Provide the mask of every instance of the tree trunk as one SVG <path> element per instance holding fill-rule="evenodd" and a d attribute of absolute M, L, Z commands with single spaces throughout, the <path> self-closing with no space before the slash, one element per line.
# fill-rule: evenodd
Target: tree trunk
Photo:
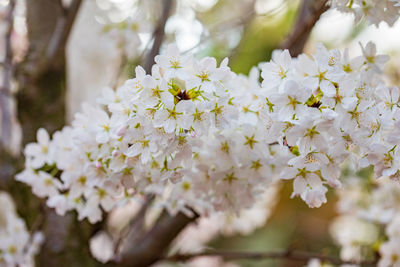
<path fill-rule="evenodd" d="M 18 104 L 18 114 L 23 132 L 23 145 L 35 140 L 37 128 L 43 127 L 51 133 L 63 127 L 65 123 L 65 43 L 60 49 L 50 62 L 43 62 L 46 57 L 46 51 L 61 17 L 66 19 L 66 10 L 60 5 L 61 1 L 49 0 L 28 0 L 27 5 L 27 19 L 29 46 L 28 52 L 24 61 L 16 67 L 16 77 L 19 87 L 17 98 Z M 86 222 L 78 222 L 75 215 L 71 213 L 62 217 L 57 215 L 53 210 L 46 207 L 43 199 L 39 199 L 31 193 L 31 188 L 14 180 L 14 175 L 24 168 L 24 157 L 14 158 L 4 151 L 0 153 L 0 187 L 12 194 L 17 206 L 18 212 L 26 221 L 29 229 L 40 227 L 32 230 L 42 230 L 45 236 L 45 242 L 37 259 L 37 266 L 86 266 L 101 266 L 91 257 L 88 246 L 88 239 L 92 236 L 93 226 Z"/>

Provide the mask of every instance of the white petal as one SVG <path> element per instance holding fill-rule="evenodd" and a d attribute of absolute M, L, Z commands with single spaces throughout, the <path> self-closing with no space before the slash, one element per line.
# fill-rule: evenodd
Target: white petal
<path fill-rule="evenodd" d="M 49 139 L 49 134 L 47 132 L 44 128 L 40 128 L 37 133 L 37 140 L 39 144 L 46 145 L 49 143 L 50 137 Z"/>
<path fill-rule="evenodd" d="M 114 255 L 114 244 L 110 236 L 104 231 L 100 231 L 94 236 L 90 239 L 90 251 L 94 258 L 103 263 L 105 263 L 112 259 Z"/>
<path fill-rule="evenodd" d="M 296 195 L 300 195 L 305 191 L 307 187 L 307 183 L 305 179 L 301 177 L 298 177 L 294 180 L 293 185 L 293 191 Z"/>

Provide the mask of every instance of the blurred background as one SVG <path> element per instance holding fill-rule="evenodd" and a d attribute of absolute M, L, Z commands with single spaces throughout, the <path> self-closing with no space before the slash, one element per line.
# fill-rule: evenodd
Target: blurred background
<path fill-rule="evenodd" d="M 68 124 L 84 102 L 94 103 L 104 87 L 115 88 L 127 79 L 133 78 L 135 65 L 146 65 L 146 57 L 153 43 L 153 35 L 163 14 L 163 3 L 158 0 L 84 0 L 81 5 L 66 48 L 66 110 L 64 115 Z M 166 20 L 164 40 L 160 48 L 162 54 L 168 43 L 176 43 L 183 53 L 194 53 L 196 57 L 213 56 L 220 62 L 227 56 L 233 71 L 247 75 L 252 67 L 270 59 L 272 51 L 280 46 L 295 27 L 302 1 L 294 0 L 176 0 Z M 280 187 L 273 199 L 278 202 L 272 208 L 272 213 L 264 225 L 249 235 L 217 236 L 209 242 L 208 247 L 228 250 L 233 249 L 254 251 L 263 250 L 296 249 L 310 251 L 321 251 L 328 254 L 338 255 L 339 251 L 329 233 L 330 224 L 336 215 L 335 206 L 335 193 L 328 193 L 328 203 L 317 209 L 310 209 L 299 198 L 291 199 L 291 183 L 286 183 Z M 377 27 L 363 20 L 356 24 L 352 15 L 330 10 L 323 14 L 313 29 L 304 49 L 305 54 L 313 52 L 317 43 L 321 42 L 328 48 L 349 49 L 351 55 L 359 55 L 361 51 L 359 43 L 365 44 L 369 41 L 375 42 L 380 53 L 385 53 L 391 55 L 391 60 L 386 70 L 389 84 L 400 84 L 400 33 L 400 22 L 389 28 L 384 22 Z M 17 61 L 27 52 L 26 2 L 21 0 L 17 2 L 13 36 L 14 55 Z M 268 260 L 258 261 L 243 260 L 236 262 L 243 266 L 304 266 L 305 263 L 286 260 Z M 0 0 L 0 6 L 6 6 L 10 0 Z M 68 6 L 71 1 L 62 0 L 64 6 Z M 6 30 L 0 24 L 0 32 Z"/>

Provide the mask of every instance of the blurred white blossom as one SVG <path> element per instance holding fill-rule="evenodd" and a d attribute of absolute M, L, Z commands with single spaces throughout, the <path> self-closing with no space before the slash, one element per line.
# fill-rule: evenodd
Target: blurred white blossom
<path fill-rule="evenodd" d="M 31 235 L 26 227 L 25 222 L 20 218 L 16 212 L 14 203 L 10 195 L 4 192 L 0 192 L 0 266 L 15 267 L 19 266 L 30 267 L 36 266 L 35 265 L 34 257 L 39 251 L 44 238 L 41 232 L 36 232 Z"/>

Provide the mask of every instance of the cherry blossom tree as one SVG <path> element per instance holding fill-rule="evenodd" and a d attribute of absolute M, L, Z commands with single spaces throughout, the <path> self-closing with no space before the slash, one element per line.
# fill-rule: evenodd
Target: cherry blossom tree
<path fill-rule="evenodd" d="M 302 53 L 313 26 L 327 9 L 353 14 L 355 21 L 366 20 L 369 24 L 393 26 L 399 16 L 400 4 L 399 0 L 305 0 L 300 3 L 298 18 L 286 39 L 272 52 L 271 59 L 253 66 L 248 76 L 231 71 L 228 57 L 220 61 L 210 56 L 196 57 L 191 50 L 183 51 L 175 41 L 167 42 L 165 29 L 179 2 L 167 0 L 138 1 L 122 23 L 105 22 L 101 34 L 115 40 L 109 48 L 120 51 L 121 62 L 115 69 L 117 80 L 113 86 L 104 87 L 96 100 L 85 104 L 68 124 L 64 119 L 66 45 L 79 11 L 85 1 L 9 0 L 0 12 L 4 25 L 4 59 L 1 65 L 1 171 L 0 250 L 0 266 L 83 266 L 165 266 L 179 262 L 192 266 L 230 266 L 232 260 L 287 258 L 314 266 L 400 266 L 400 189 L 399 185 L 400 169 L 399 144 L 400 120 L 400 88 L 387 84 L 384 70 L 390 56 L 378 54 L 374 42 L 360 43 L 359 54 L 351 55 L 349 50 L 329 49 L 320 43 L 313 54 Z M 340 255 L 327 255 L 319 251 L 286 250 L 253 252 L 208 250 L 205 245 L 216 235 L 248 234 L 265 223 L 276 204 L 280 185 L 292 184 L 292 198 L 300 198 L 309 208 L 318 208 L 329 201 L 328 189 L 338 195 L 338 214 L 331 226 L 331 235 L 341 248 Z M 27 35 L 12 35 L 19 15 L 26 20 Z M 136 72 L 124 81 L 122 71 L 128 64 Z M 19 37 L 29 44 L 20 50 L 15 48 Z M 25 221 L 17 214 L 15 204 L 18 209 Z M 359 175 L 365 170 L 369 177 Z"/>

